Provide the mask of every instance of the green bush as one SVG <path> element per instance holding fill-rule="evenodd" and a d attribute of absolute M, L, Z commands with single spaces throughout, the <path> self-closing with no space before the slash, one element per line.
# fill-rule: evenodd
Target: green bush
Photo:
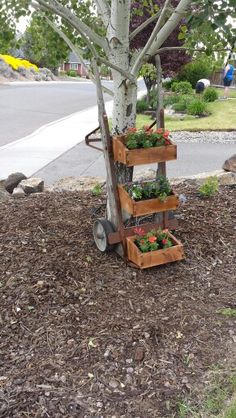
<path fill-rule="evenodd" d="M 178 78 L 180 81 L 184 80 L 190 82 L 193 88 L 195 88 L 196 84 L 199 79 L 205 78 L 209 78 L 210 75 L 212 71 L 210 66 L 209 63 L 203 60 L 197 60 L 199 61 L 194 61 L 187 64 L 182 68 L 178 76 Z"/>
<path fill-rule="evenodd" d="M 204 91 L 203 98 L 205 102 L 213 102 L 218 99 L 218 92 L 215 88 L 211 87 L 209 87 Z"/>
<path fill-rule="evenodd" d="M 147 110 L 148 110 L 149 107 L 147 102 L 145 98 L 141 98 L 143 99 L 138 100 L 136 105 L 136 109 L 137 113 L 142 113 Z"/>
<path fill-rule="evenodd" d="M 191 94 L 192 92 L 192 84 L 187 81 L 183 81 L 179 82 L 175 82 L 173 83 L 171 88 L 173 92 L 183 94 Z"/>
<path fill-rule="evenodd" d="M 69 70 L 68 72 L 67 70 L 67 75 L 71 77 L 77 77 L 78 74 L 77 73 L 75 70 Z"/>
<path fill-rule="evenodd" d="M 178 101 L 173 104 L 173 109 L 178 112 L 179 111 L 186 111 L 188 106 L 195 100 L 193 95 L 179 95 L 177 96 L 178 100 Z"/>
<path fill-rule="evenodd" d="M 157 108 L 157 102 L 158 104 L 157 97 L 157 89 L 153 89 L 152 91 L 151 89 L 150 96 L 150 101 L 149 106 L 152 110 L 156 110 Z"/>
<path fill-rule="evenodd" d="M 209 197 L 210 197 L 217 193 L 219 188 L 219 184 L 218 180 L 216 176 L 212 176 L 212 177 L 207 178 L 204 183 L 200 186 L 199 190 L 198 190 L 201 196 L 206 198 Z"/>
<path fill-rule="evenodd" d="M 172 105 L 175 103 L 176 103 L 180 100 L 179 99 L 180 96 L 179 96 L 175 94 L 171 94 L 170 96 L 169 94 L 165 96 L 164 97 L 163 101 L 164 107 Z"/>
<path fill-rule="evenodd" d="M 171 90 L 171 88 L 173 81 L 171 80 L 166 80 L 168 81 L 163 81 L 162 86 L 162 87 L 167 90 Z"/>
<path fill-rule="evenodd" d="M 203 116 L 207 114 L 207 106 L 206 102 L 203 101 L 199 99 L 195 99 L 187 105 L 187 114 L 197 116 Z"/>

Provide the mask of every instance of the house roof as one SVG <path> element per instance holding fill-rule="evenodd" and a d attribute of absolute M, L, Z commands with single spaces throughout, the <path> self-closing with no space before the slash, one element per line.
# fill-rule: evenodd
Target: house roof
<path fill-rule="evenodd" d="M 71 52 L 69 53 L 68 62 L 71 63 L 76 63 L 80 64 L 81 62 L 77 55 L 73 52 Z"/>

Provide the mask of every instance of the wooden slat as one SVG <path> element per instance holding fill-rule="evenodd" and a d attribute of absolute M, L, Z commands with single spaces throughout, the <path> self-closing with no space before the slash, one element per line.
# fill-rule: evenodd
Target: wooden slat
<path fill-rule="evenodd" d="M 121 235 L 119 231 L 115 231 L 117 232 L 110 233 L 108 236 L 108 241 L 110 245 L 116 244 L 122 241 Z M 156 223 L 152 222 L 153 223 L 147 223 L 139 225 L 146 232 L 151 231 L 149 230 L 155 229 L 162 228 L 162 223 L 159 224 L 155 222 Z M 177 219 L 173 218 L 172 219 L 168 219 L 166 227 L 172 230 L 176 230 L 178 227 L 178 223 Z M 133 236 L 134 235 L 134 231 L 135 225 L 131 227 L 125 228 L 124 233 L 125 237 Z"/>
<path fill-rule="evenodd" d="M 180 260 L 184 258 L 184 252 L 182 244 L 177 240 L 175 238 L 172 234 L 169 234 L 175 246 L 165 249 L 153 251 L 146 253 L 142 253 L 134 243 L 135 237 L 127 237 L 127 249 L 128 259 L 137 265 L 142 269 L 164 264 Z"/>
<path fill-rule="evenodd" d="M 115 136 L 112 141 L 113 147 L 113 152 L 114 160 L 122 163 L 128 166 L 133 166 L 158 162 L 162 162 L 171 160 L 175 160 L 177 157 L 177 146 L 171 142 L 171 145 L 155 147 L 148 148 L 142 149 L 137 149 L 129 150 L 125 145 L 125 136 Z"/>
<path fill-rule="evenodd" d="M 157 198 L 138 201 L 133 200 L 125 189 L 123 185 L 118 185 L 118 190 L 120 199 L 121 207 L 129 213 L 134 216 L 138 216 L 171 210 L 175 210 L 179 204 L 179 200 L 177 196 L 173 194 L 173 195 L 168 196 L 164 202 Z"/>

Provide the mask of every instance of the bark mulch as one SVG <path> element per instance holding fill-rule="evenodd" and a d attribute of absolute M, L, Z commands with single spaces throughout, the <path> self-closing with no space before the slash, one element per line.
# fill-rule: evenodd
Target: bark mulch
<path fill-rule="evenodd" d="M 129 418 L 178 417 L 178 402 L 191 396 L 196 405 L 199 401 L 199 387 L 203 385 L 207 371 L 214 365 L 223 363 L 230 355 L 231 345 L 236 338 L 235 319 L 223 316 L 219 311 L 224 308 L 235 308 L 236 250 L 235 240 L 236 226 L 236 187 L 222 186 L 218 195 L 208 200 L 200 199 L 195 188 L 188 185 L 182 185 L 179 191 L 187 196 L 187 202 L 177 210 L 180 228 L 174 233 L 184 244 L 186 260 L 142 271 L 131 268 L 114 253 L 102 254 L 96 249 L 91 232 L 93 220 L 103 215 L 105 198 L 92 196 L 90 192 L 46 193 L 0 204 L 0 390 L 0 417 L 54 417 L 120 417 Z"/>

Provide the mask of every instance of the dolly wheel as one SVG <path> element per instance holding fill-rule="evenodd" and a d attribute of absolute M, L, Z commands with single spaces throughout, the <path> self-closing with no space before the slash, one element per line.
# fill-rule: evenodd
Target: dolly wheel
<path fill-rule="evenodd" d="M 108 220 L 104 218 L 100 218 L 94 222 L 93 229 L 93 234 L 95 243 L 98 249 L 102 252 L 111 251 L 114 247 L 114 245 L 109 244 L 108 241 L 108 234 L 114 232 L 114 229 L 112 225 Z"/>

